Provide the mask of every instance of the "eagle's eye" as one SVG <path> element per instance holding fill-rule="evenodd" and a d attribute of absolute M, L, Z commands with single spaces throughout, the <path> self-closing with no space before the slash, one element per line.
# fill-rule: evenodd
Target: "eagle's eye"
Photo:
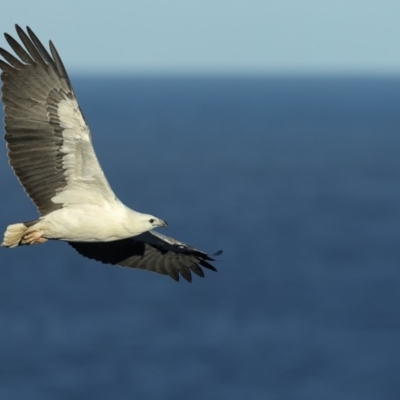
<path fill-rule="evenodd" d="M 155 221 L 155 219 L 150 219 L 149 221 L 150 223 L 154 223 Z"/>

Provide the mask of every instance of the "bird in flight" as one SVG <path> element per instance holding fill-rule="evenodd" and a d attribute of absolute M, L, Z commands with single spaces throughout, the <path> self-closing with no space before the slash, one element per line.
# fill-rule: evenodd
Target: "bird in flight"
<path fill-rule="evenodd" d="M 99 163 L 92 144 L 91 133 L 78 103 L 65 67 L 53 43 L 49 42 L 50 53 L 28 26 L 26 32 L 16 24 L 16 30 L 22 45 L 6 32 L 5 37 L 15 55 L 0 47 L 0 63 L 2 86 L 2 100 L 4 104 L 5 138 L 7 145 L 9 162 L 23 188 L 37 208 L 40 216 L 36 220 L 8 225 L 1 246 L 12 248 L 21 245 L 44 243 L 49 240 L 64 240 L 83 256 L 105 263 L 148 270 L 169 276 L 178 281 L 180 276 L 190 282 L 193 273 L 204 278 L 203 268 L 217 271 L 209 262 L 214 260 L 206 253 L 177 240 L 154 231 L 153 228 L 168 226 L 166 221 L 152 215 L 140 213 L 129 208 L 118 199 L 111 188 Z"/>

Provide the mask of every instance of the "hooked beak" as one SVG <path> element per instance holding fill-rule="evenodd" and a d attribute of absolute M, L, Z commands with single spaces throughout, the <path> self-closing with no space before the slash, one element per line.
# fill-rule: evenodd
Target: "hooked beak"
<path fill-rule="evenodd" d="M 160 227 L 164 227 L 167 228 L 168 226 L 167 222 L 165 220 L 161 220 L 160 218 Z"/>

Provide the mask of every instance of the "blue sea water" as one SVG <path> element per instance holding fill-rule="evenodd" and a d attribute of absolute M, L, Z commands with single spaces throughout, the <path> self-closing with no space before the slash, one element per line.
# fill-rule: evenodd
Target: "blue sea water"
<path fill-rule="evenodd" d="M 209 252 L 225 250 L 216 263 L 219 273 L 206 271 L 206 279 L 195 278 L 191 284 L 146 272 L 103 265 L 78 256 L 66 243 L 55 243 L 0 251 L 0 398 L 9 400 L 102 399 L 359 400 L 399 399 L 400 387 L 400 78 L 150 78 L 74 77 L 75 90 L 92 131 L 95 149 L 116 194 L 132 208 L 167 219 L 170 227 L 166 233 Z M 36 212 L 7 165 L 5 145 L 0 160 L 1 209 L 0 226 L 35 218 Z"/>

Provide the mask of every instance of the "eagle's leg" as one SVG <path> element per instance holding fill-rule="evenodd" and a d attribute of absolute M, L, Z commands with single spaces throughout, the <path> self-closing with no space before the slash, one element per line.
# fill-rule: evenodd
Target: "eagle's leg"
<path fill-rule="evenodd" d="M 21 242 L 21 244 L 31 244 L 29 245 L 36 244 L 40 244 L 44 243 L 49 239 L 47 239 L 42 236 L 45 233 L 42 231 L 31 231 L 22 237 Z"/>

